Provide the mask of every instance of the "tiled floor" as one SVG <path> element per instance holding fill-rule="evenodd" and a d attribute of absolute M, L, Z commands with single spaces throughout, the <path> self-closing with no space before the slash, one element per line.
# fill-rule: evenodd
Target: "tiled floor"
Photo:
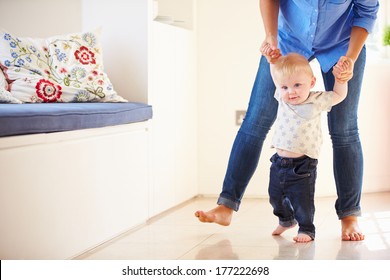
<path fill-rule="evenodd" d="M 267 199 L 245 199 L 239 212 L 235 213 L 232 223 L 228 228 L 217 225 L 200 223 L 192 214 L 199 209 L 206 210 L 215 205 L 215 198 L 197 198 L 152 220 L 145 225 L 80 256 L 75 259 L 104 260 L 173 260 L 238 259 L 245 260 L 306 259 L 326 260 L 345 259 L 362 259 L 366 260 L 375 259 L 390 260 L 390 192 L 373 194 L 364 194 L 362 200 L 362 209 L 364 214 L 359 221 L 362 229 L 366 236 L 365 240 L 360 242 L 342 242 L 340 238 L 340 223 L 337 218 L 334 209 L 334 198 L 317 198 L 315 222 L 317 231 L 316 241 L 305 244 L 296 244 L 292 239 L 296 233 L 296 228 L 286 231 L 283 236 L 273 237 L 271 233 L 277 223 Z"/>

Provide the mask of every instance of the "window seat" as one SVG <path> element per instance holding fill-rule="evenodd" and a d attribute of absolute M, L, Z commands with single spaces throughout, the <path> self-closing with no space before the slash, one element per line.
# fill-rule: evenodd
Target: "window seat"
<path fill-rule="evenodd" d="M 140 103 L 56 103 L 54 104 L 0 104 L 0 210 L 0 259 L 71 259 L 143 223 L 149 218 L 148 214 L 149 188 L 151 172 L 150 147 L 150 132 L 152 113 L 152 106 Z"/>
<path fill-rule="evenodd" d="M 146 104 L 130 102 L 128 103 L 56 103 L 12 104 L 0 104 L 0 136 L 6 136 L 66 131 L 101 127 L 124 124 L 144 121 L 152 118 L 152 107 Z"/>

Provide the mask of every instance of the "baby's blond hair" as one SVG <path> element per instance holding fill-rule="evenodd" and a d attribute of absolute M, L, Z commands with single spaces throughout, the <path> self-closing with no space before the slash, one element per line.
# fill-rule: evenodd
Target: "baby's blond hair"
<path fill-rule="evenodd" d="M 314 75 L 311 67 L 308 60 L 302 55 L 301 55 L 297 53 L 290 53 L 286 55 L 279 58 L 278 60 L 274 65 L 274 74 L 278 77 L 283 77 L 288 76 L 288 77 L 296 73 L 301 72 L 307 73 L 309 76 L 313 77 Z"/>

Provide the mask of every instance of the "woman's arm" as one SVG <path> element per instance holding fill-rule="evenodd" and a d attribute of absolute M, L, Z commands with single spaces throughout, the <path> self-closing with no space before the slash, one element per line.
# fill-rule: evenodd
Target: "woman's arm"
<path fill-rule="evenodd" d="M 357 59 L 364 45 L 369 33 L 366 29 L 356 26 L 352 27 L 352 28 L 349 46 L 347 51 L 346 56 L 350 58 L 355 62 Z"/>
<path fill-rule="evenodd" d="M 280 4 L 279 0 L 260 0 L 259 2 L 260 10 L 262 18 L 265 31 L 266 37 L 271 36 L 273 36 L 277 38 L 278 30 L 278 24 L 279 4 Z"/>
<path fill-rule="evenodd" d="M 279 4 L 280 4 L 279 0 L 260 0 L 259 2 L 261 17 L 262 15 L 263 24 L 266 36 L 266 37 L 261 46 L 260 51 L 264 46 L 269 45 L 272 51 L 271 53 L 267 55 L 263 53 L 267 58 L 267 60 L 271 63 L 280 56 L 280 52 L 278 48 L 277 33 L 278 35 L 278 24 Z"/>
<path fill-rule="evenodd" d="M 349 62 L 348 69 L 344 69 L 343 71 L 333 71 L 335 78 L 342 82 L 348 82 L 353 76 L 354 64 L 358 57 L 363 47 L 368 36 L 368 32 L 366 29 L 356 26 L 352 27 L 350 40 L 347 52 L 345 56 L 341 58 L 335 67 L 337 68 L 340 63 L 342 63 L 341 59 L 345 60 L 346 58 Z"/>

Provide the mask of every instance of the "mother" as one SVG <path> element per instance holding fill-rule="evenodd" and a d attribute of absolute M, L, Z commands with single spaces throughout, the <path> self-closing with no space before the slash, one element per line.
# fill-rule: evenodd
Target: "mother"
<path fill-rule="evenodd" d="M 360 230 L 357 219 L 361 214 L 360 202 L 362 189 L 363 165 L 363 155 L 358 131 L 357 114 L 366 58 L 365 42 L 375 23 L 379 6 L 378 0 L 260 0 L 260 9 L 266 35 L 263 45 L 270 44 L 278 56 L 278 47 L 283 55 L 290 52 L 300 53 L 310 60 L 316 58 L 321 66 L 325 89 L 332 90 L 334 82 L 334 75 L 330 69 L 341 59 L 348 59 L 351 63 L 351 69 L 340 74 L 339 78 L 348 81 L 348 94 L 346 99 L 332 109 L 328 116 L 328 125 L 333 147 L 333 158 L 334 174 L 338 197 L 335 204 L 336 211 L 342 226 L 342 240 L 362 241 L 365 237 Z M 222 190 L 217 202 L 218 206 L 207 212 L 198 211 L 194 214 L 202 222 L 212 222 L 229 226 L 234 211 L 238 211 L 245 190 L 257 166 L 264 140 L 276 117 L 277 103 L 273 97 L 275 88 L 270 75 L 269 64 L 273 58 L 262 56 L 250 100 L 246 116 L 239 130 L 232 148 Z"/>

